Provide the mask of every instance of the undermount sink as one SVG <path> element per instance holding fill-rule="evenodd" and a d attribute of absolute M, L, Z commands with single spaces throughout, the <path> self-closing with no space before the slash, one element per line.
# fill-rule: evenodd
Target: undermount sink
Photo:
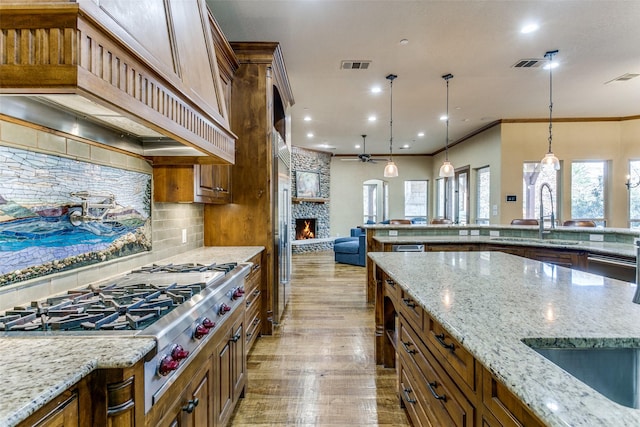
<path fill-rule="evenodd" d="M 609 399 L 621 405 L 632 408 L 640 409 L 640 348 L 636 347 L 572 348 L 556 348 L 538 347 L 527 344 L 525 339 L 526 344 L 538 353 L 584 383 L 588 385 Z"/>
<path fill-rule="evenodd" d="M 580 241 L 572 240 L 546 239 L 533 238 L 513 237 L 494 237 L 489 240 L 495 241 L 510 242 L 535 243 L 541 243 L 555 245 L 575 245 L 580 243 Z"/>

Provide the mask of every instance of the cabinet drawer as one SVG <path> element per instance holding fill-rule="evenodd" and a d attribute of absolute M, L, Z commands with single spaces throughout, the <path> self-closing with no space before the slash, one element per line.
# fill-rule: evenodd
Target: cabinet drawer
<path fill-rule="evenodd" d="M 252 305 L 251 310 L 248 310 L 245 315 L 246 317 L 246 347 L 247 353 L 251 347 L 259 335 L 260 335 L 261 329 L 260 304 L 256 303 Z"/>
<path fill-rule="evenodd" d="M 421 395 L 420 396 L 412 381 L 413 375 L 407 372 L 405 367 L 400 362 L 399 367 L 400 382 L 399 385 L 400 398 L 402 403 L 406 410 L 413 425 L 420 426 L 433 427 L 425 410 L 425 403 Z"/>
<path fill-rule="evenodd" d="M 483 369 L 483 402 L 485 407 L 495 418 L 500 426 L 507 427 L 540 427 L 544 426 L 525 406 L 521 401 L 490 373 L 487 369 Z"/>
<path fill-rule="evenodd" d="M 395 282 L 395 281 L 391 279 L 387 276 L 383 275 L 382 279 L 384 284 L 385 296 L 389 297 L 393 302 L 397 306 L 398 293 L 399 287 Z"/>
<path fill-rule="evenodd" d="M 470 387 L 471 391 L 476 391 L 475 360 L 469 352 L 461 346 L 459 342 L 450 336 L 439 323 L 425 313 L 424 319 L 425 327 L 426 344 L 431 351 L 442 361 L 446 370 Z"/>
<path fill-rule="evenodd" d="M 398 309 L 402 314 L 416 330 L 423 330 L 423 310 L 418 304 L 410 295 L 406 293 L 404 289 L 400 288 L 400 301 L 398 301 Z"/>
<path fill-rule="evenodd" d="M 414 384 L 417 388 L 415 392 L 418 396 L 422 395 L 424 400 L 426 409 L 433 424 L 440 426 L 452 425 L 456 426 L 473 427 L 475 418 L 473 406 L 439 364 L 437 360 L 414 334 L 410 327 L 401 322 L 400 331 L 400 339 L 398 349 L 402 362 L 402 366 L 408 366 L 407 373 L 413 372 Z"/>
<path fill-rule="evenodd" d="M 253 290 L 247 289 L 245 294 L 245 298 L 246 310 L 251 310 L 253 306 L 258 305 L 260 305 L 259 304 L 261 300 L 261 292 L 259 288 L 254 288 Z"/>

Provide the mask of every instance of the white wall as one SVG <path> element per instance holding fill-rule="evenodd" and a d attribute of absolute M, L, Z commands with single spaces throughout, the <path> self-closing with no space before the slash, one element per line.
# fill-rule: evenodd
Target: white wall
<path fill-rule="evenodd" d="M 335 157 L 331 160 L 331 191 L 330 210 L 331 236 L 349 236 L 349 229 L 363 224 L 363 195 L 362 186 L 365 181 L 372 179 L 379 179 L 387 181 L 389 185 L 389 218 L 404 218 L 404 180 L 427 180 L 431 175 L 431 159 L 427 156 L 394 156 L 394 160 L 399 170 L 399 176 L 395 178 L 384 178 L 383 173 L 386 162 L 382 160 L 375 164 L 343 161 Z"/>
<path fill-rule="evenodd" d="M 505 199 L 501 192 L 501 182 L 500 177 L 502 172 L 501 137 L 501 131 L 500 126 L 495 126 L 449 149 L 449 159 L 456 170 L 468 166 L 470 170 L 470 203 L 469 224 L 475 223 L 476 213 L 476 188 L 477 178 L 476 169 L 488 166 L 490 167 L 490 182 L 491 205 L 497 207 L 497 212 L 495 216 L 492 208 L 490 223 L 500 223 L 501 200 Z M 445 157 L 445 152 L 432 157 L 432 171 L 430 203 L 432 218 L 435 207 L 435 181 L 438 177 L 439 169 Z"/>

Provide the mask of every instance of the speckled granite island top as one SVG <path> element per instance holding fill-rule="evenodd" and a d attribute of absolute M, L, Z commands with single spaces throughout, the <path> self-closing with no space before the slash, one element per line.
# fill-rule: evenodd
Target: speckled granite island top
<path fill-rule="evenodd" d="M 2 385 L 0 389 L 0 425 L 6 427 L 14 426 L 65 390 L 79 381 L 95 369 L 125 367 L 132 366 L 155 348 L 155 340 L 151 338 L 95 337 L 89 339 L 80 337 L 39 337 L 28 338 L 8 338 L 0 339 L 0 358 Z"/>
<path fill-rule="evenodd" d="M 0 337 L 0 375 L 2 382 L 0 389 L 0 427 L 10 427 L 16 425 L 38 409 L 96 369 L 125 367 L 132 366 L 155 348 L 155 340 L 151 338 L 113 337 L 89 337 L 69 336 L 63 335 L 50 336 Z M 262 251 L 264 246 L 250 247 L 205 247 L 185 252 L 157 262 L 157 264 L 194 262 L 203 264 L 235 262 L 245 262 Z"/>
<path fill-rule="evenodd" d="M 524 338 L 530 343 L 553 341 L 568 347 L 618 347 L 625 346 L 640 347 L 640 305 L 632 303 L 636 285 L 498 252 L 460 252 L 388 253 L 369 253 L 369 257 L 403 288 L 481 363 L 490 370 L 543 421 L 551 426 L 640 426 L 640 410 L 618 405 L 567 373 L 523 343 Z"/>
<path fill-rule="evenodd" d="M 613 255 L 624 256 L 632 258 L 636 257 L 635 247 L 632 243 L 602 242 L 597 241 L 581 240 L 576 241 L 559 239 L 549 239 L 506 237 L 472 236 L 460 236 L 450 235 L 438 236 L 428 235 L 424 236 L 418 235 L 394 236 L 379 236 L 375 235 L 374 240 L 384 244 L 442 244 L 446 243 L 459 244 L 467 243 L 476 244 L 493 244 L 499 246 L 509 245 L 510 246 L 519 246 L 536 247 L 552 249 L 564 249 L 579 250 L 606 255 Z"/>

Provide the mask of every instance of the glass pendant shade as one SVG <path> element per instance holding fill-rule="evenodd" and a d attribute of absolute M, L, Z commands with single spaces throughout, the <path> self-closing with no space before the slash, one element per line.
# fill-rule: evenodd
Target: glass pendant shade
<path fill-rule="evenodd" d="M 439 176 L 442 177 L 454 177 L 455 173 L 455 171 L 453 165 L 447 160 L 445 160 L 440 168 L 439 172 Z"/>
<path fill-rule="evenodd" d="M 559 160 L 552 152 L 548 152 L 541 161 L 542 166 L 545 167 L 551 166 L 556 170 L 560 170 L 560 162 Z"/>
<path fill-rule="evenodd" d="M 396 165 L 393 161 L 389 161 L 386 165 L 384 169 L 384 177 L 388 178 L 393 177 L 397 177 L 398 175 L 398 169 Z"/>

